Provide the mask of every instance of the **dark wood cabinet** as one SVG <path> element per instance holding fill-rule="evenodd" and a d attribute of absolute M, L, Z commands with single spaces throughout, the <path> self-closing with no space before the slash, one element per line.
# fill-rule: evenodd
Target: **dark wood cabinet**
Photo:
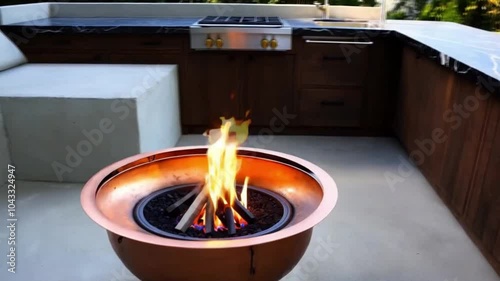
<path fill-rule="evenodd" d="M 466 223 L 487 252 L 496 260 L 497 269 L 500 269 L 500 257 L 499 253 L 500 233 L 500 175 L 499 171 L 500 163 L 500 97 L 490 97 L 489 111 L 486 123 L 484 129 L 483 142 L 477 162 L 476 174 L 472 183 L 472 188 L 465 216 Z"/>
<path fill-rule="evenodd" d="M 252 126 L 259 126 L 277 128 L 281 128 L 292 124 L 295 120 L 283 120 L 281 114 L 295 114 L 294 107 L 294 56 L 286 54 L 262 54 L 252 54 L 243 59 L 247 59 L 245 76 L 246 88 L 245 94 L 247 102 L 244 109 L 249 109 L 251 114 Z"/>
<path fill-rule="evenodd" d="M 31 62 L 42 63 L 91 63 L 178 64 L 181 107 L 181 120 L 184 133 L 200 133 L 208 128 L 220 125 L 220 116 L 243 118 L 248 109 L 252 120 L 251 129 L 256 132 L 263 128 L 271 128 L 275 134 L 318 134 L 389 135 L 394 105 L 388 99 L 393 99 L 384 81 L 388 70 L 392 69 L 387 62 L 394 59 L 394 52 L 383 43 L 384 39 L 378 40 L 375 45 L 325 44 L 306 43 L 303 37 L 294 37 L 293 50 L 285 52 L 244 52 L 194 51 L 189 49 L 189 35 L 141 34 L 39 34 L 28 42 L 19 46 Z"/>
<path fill-rule="evenodd" d="M 212 128 L 220 125 L 219 117 L 223 116 L 227 118 L 234 117 L 241 119 L 245 118 L 246 113 L 249 109 L 252 126 L 270 126 L 271 121 L 273 126 L 279 126 L 273 118 L 276 110 L 282 111 L 285 107 L 290 111 L 293 107 L 293 55 L 281 53 L 269 54 L 262 53 L 214 52 L 194 52 L 189 54 L 187 69 L 187 85 L 182 96 L 182 119 L 184 125 L 203 126 Z"/>
<path fill-rule="evenodd" d="M 182 121 L 184 125 L 206 126 L 206 129 L 220 126 L 220 117 L 223 116 L 227 118 L 240 115 L 243 90 L 241 82 L 243 65 L 240 57 L 233 54 L 225 54 L 209 52 L 196 52 L 189 55 L 187 66 L 187 73 L 185 90 L 181 96 L 181 103 Z"/>
<path fill-rule="evenodd" d="M 359 44 L 355 38 L 347 37 L 334 37 L 328 36 L 310 38 L 306 36 L 295 39 L 294 46 L 297 54 L 298 76 L 298 109 L 300 125 L 306 127 L 336 128 L 349 130 L 350 134 L 368 135 L 377 134 L 383 135 L 390 133 L 394 116 L 394 101 L 397 88 L 391 89 L 388 77 L 393 79 L 392 84 L 397 83 L 398 74 L 393 68 L 399 66 L 393 62 L 400 59 L 393 57 L 400 52 L 393 47 L 397 45 L 380 38 L 373 38 L 372 44 Z M 340 43 L 354 41 L 350 43 Z"/>
<path fill-rule="evenodd" d="M 448 127 L 447 137 L 444 145 L 445 147 L 443 167 L 441 173 L 435 176 L 439 178 L 438 183 L 443 195 L 448 202 L 454 212 L 461 216 L 464 214 L 465 208 L 470 191 L 475 188 L 472 182 L 477 159 L 481 145 L 481 138 L 485 129 L 485 121 L 487 118 L 488 102 L 476 99 L 475 94 L 478 86 L 468 80 L 454 78 L 454 92 L 442 98 L 448 100 L 448 106 L 443 112 L 441 117 L 446 123 Z M 471 99 L 475 99 L 477 106 L 470 108 L 465 102 Z M 460 106 L 467 114 L 462 116 L 454 107 Z M 468 108 L 473 110 L 469 111 Z"/>
<path fill-rule="evenodd" d="M 500 99 L 496 93 L 490 93 L 479 83 L 475 83 L 419 55 L 419 53 L 406 47 L 403 52 L 396 130 L 396 134 L 408 153 L 428 180 L 496 270 L 500 273 L 500 173 L 498 172 L 500 164 Z"/>
<path fill-rule="evenodd" d="M 323 38 L 316 38 L 316 40 L 306 40 L 307 36 L 303 41 L 299 56 L 302 65 L 301 74 L 301 84 L 305 86 L 364 86 L 368 68 L 368 61 L 370 45 L 341 44 L 319 43 L 317 42 L 333 42 L 329 37 Z M 348 41 L 348 39 L 337 38 L 333 41 Z M 307 43 L 311 41 L 317 43 Z"/>
<path fill-rule="evenodd" d="M 454 94 L 454 76 L 452 72 L 440 67 L 429 60 L 422 58 L 415 52 L 405 47 L 401 71 L 401 83 L 396 130 L 401 141 L 412 159 L 441 195 L 447 198 L 440 181 L 446 159 L 446 142 L 442 140 L 449 139 L 450 125 L 442 116 L 451 106 L 451 99 Z"/>
<path fill-rule="evenodd" d="M 361 124 L 361 113 L 362 91 L 356 88 L 336 88 L 334 89 L 305 89 L 301 91 L 300 99 L 301 125 L 308 126 L 322 126 L 345 127 L 359 127 Z"/>
<path fill-rule="evenodd" d="M 500 265 L 500 230 L 497 234 L 496 240 L 495 244 L 493 248 L 493 255 L 498 264 Z M 500 271 L 500 266 L 498 266 L 497 269 L 498 270 Z"/>

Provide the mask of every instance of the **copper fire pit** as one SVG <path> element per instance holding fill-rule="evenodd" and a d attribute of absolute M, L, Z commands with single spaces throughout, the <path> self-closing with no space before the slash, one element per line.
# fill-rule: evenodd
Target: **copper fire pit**
<path fill-rule="evenodd" d="M 197 241 L 180 240 L 158 236 L 143 229 L 135 222 L 133 213 L 135 205 L 143 198 L 160 189 L 191 183 L 202 182 L 207 171 L 206 146 L 175 148 L 152 153 L 147 153 L 124 159 L 101 170 L 87 182 L 82 191 L 81 203 L 86 213 L 98 224 L 107 230 L 109 239 L 115 252 L 130 271 L 143 281 L 192 281 L 208 280 L 239 281 L 244 280 L 267 281 L 277 281 L 289 273 L 302 257 L 310 241 L 313 227 L 326 217 L 333 209 L 337 200 L 337 188 L 335 182 L 324 170 L 309 162 L 294 156 L 262 149 L 240 148 L 237 155 L 243 160 L 236 182 L 241 183 L 244 179 L 242 175 L 250 176 L 253 185 L 273 192 L 285 197 L 294 209 L 293 216 L 286 226 L 276 232 L 255 237 L 232 239 L 212 239 Z"/>

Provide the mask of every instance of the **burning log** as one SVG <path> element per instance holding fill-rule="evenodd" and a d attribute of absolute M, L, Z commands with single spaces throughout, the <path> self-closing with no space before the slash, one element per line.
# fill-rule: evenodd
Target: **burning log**
<path fill-rule="evenodd" d="M 175 229 L 179 230 L 183 232 L 186 232 L 189 227 L 193 224 L 193 220 L 198 216 L 207 201 L 208 193 L 206 189 L 207 188 L 203 188 L 185 213 L 182 218 L 176 226 Z"/>
<path fill-rule="evenodd" d="M 228 230 L 228 234 L 230 235 L 234 235 L 236 233 L 236 229 L 234 220 L 234 216 L 233 211 L 230 205 L 228 204 L 224 206 L 225 224 Z"/>
<path fill-rule="evenodd" d="M 167 208 L 167 212 L 170 213 L 176 209 L 194 196 L 198 194 L 201 190 L 203 186 L 204 185 L 200 183 L 190 192 L 173 204 L 171 205 Z"/>
<path fill-rule="evenodd" d="M 234 201 L 234 205 L 233 207 L 238 214 L 247 222 L 249 223 L 253 223 L 255 220 L 255 216 L 246 208 L 243 205 L 240 201 L 236 200 Z"/>
<path fill-rule="evenodd" d="M 213 234 L 214 230 L 214 206 L 212 201 L 210 197 L 207 200 L 205 211 L 205 234 L 209 235 Z"/>

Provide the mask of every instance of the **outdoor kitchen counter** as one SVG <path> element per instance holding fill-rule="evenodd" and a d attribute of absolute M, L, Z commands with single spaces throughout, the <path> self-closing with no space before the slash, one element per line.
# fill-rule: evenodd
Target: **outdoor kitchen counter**
<path fill-rule="evenodd" d="M 481 30 L 459 24 L 447 22 L 409 21 L 389 20 L 383 28 L 347 28 L 318 26 L 310 19 L 285 19 L 293 29 L 293 34 L 299 36 L 352 36 L 362 39 L 368 39 L 381 36 L 395 36 L 406 44 L 416 48 L 427 57 L 461 75 L 465 75 L 474 80 L 479 76 L 486 76 L 500 81 L 500 34 Z M 188 34 L 190 25 L 194 24 L 201 17 L 180 17 L 178 18 L 49 18 L 0 26 L 0 29 L 8 35 L 12 32 L 24 32 L 28 34 L 45 33 L 98 33 L 114 34 L 118 33 L 143 34 Z"/>
<path fill-rule="evenodd" d="M 319 27 L 310 19 L 291 19 L 287 22 L 293 27 L 295 35 L 305 36 L 309 35 L 322 36 L 340 36 L 351 33 L 355 37 L 368 40 L 376 36 L 380 36 L 389 32 L 401 40 L 406 44 L 416 48 L 427 57 L 459 74 L 468 76 L 477 81 L 478 76 L 485 75 L 500 81 L 500 34 L 482 30 L 459 24 L 450 22 L 413 21 L 395 20 L 388 20 L 384 27 L 380 29 L 372 28 L 343 28 Z"/>

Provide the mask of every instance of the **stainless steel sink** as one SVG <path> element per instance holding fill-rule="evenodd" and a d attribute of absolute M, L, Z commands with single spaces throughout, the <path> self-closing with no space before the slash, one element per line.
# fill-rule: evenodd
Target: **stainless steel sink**
<path fill-rule="evenodd" d="M 359 28 L 366 27 L 370 27 L 374 25 L 368 21 L 359 20 L 349 20 L 329 19 L 314 19 L 313 21 L 316 25 L 320 26 L 339 27 L 355 27 Z"/>

